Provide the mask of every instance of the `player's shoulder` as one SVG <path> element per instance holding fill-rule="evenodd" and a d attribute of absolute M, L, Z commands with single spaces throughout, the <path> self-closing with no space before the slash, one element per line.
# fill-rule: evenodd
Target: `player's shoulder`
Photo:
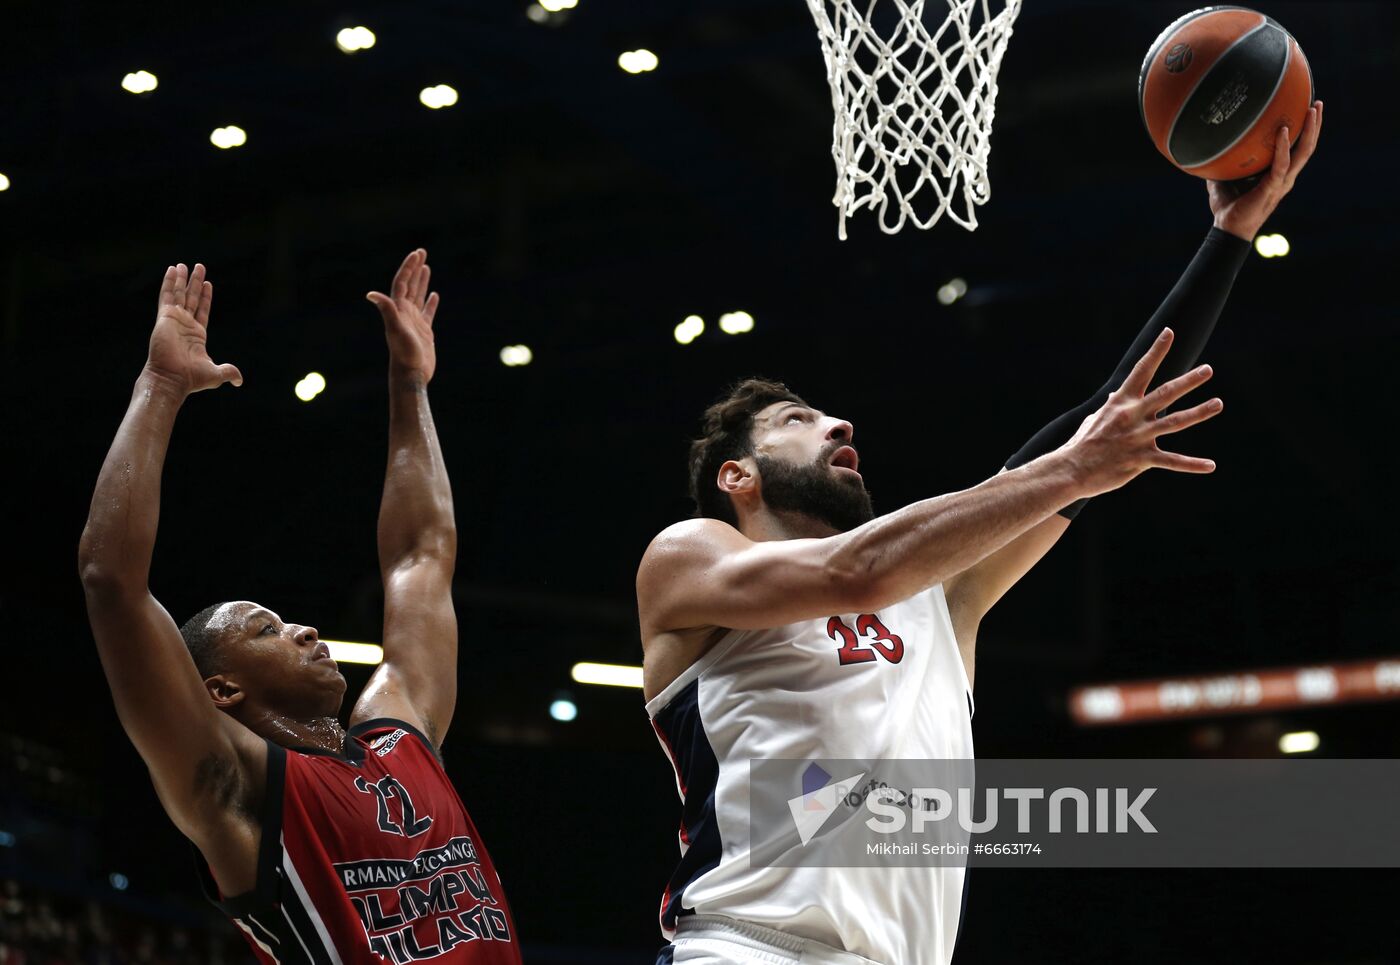
<path fill-rule="evenodd" d="M 431 735 L 419 724 L 402 718 L 381 716 L 369 718 L 352 725 L 347 735 L 363 744 L 367 753 L 382 759 L 394 755 L 396 750 L 405 746 L 413 746 L 420 749 L 440 764 L 442 763 L 440 752 Z"/>
<path fill-rule="evenodd" d="M 639 570 L 639 580 L 651 571 L 667 572 L 741 548 L 751 542 L 734 527 L 726 522 L 710 518 L 692 518 L 668 526 L 654 537 L 643 556 Z"/>
<path fill-rule="evenodd" d="M 705 517 L 696 517 L 677 522 L 663 529 L 652 541 L 652 547 L 699 540 L 728 539 L 736 536 L 742 538 L 742 534 L 732 525 L 722 520 Z"/>

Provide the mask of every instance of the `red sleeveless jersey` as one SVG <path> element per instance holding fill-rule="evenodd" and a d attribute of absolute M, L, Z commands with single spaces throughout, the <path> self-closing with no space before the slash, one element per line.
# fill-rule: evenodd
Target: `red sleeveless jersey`
<path fill-rule="evenodd" d="M 377 719 L 357 725 L 347 735 L 343 756 L 268 745 L 268 776 L 255 890 L 240 896 L 222 898 L 204 862 L 199 863 L 206 892 L 243 933 L 261 963 L 328 965 L 430 961 L 453 965 L 519 965 L 522 955 L 498 876 L 476 830 L 431 744 L 412 726 L 399 720 Z"/>

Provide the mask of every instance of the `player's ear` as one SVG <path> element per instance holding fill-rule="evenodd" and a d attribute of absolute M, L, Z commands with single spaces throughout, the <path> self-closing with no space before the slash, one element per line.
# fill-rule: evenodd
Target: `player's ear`
<path fill-rule="evenodd" d="M 204 681 L 206 689 L 215 705 L 222 710 L 231 710 L 243 700 L 245 695 L 240 686 L 222 674 L 215 674 Z"/>
<path fill-rule="evenodd" d="M 752 492 L 757 488 L 756 469 L 750 464 L 750 460 L 746 459 L 741 461 L 731 460 L 724 462 L 718 471 L 716 483 L 720 491 L 732 496 Z"/>

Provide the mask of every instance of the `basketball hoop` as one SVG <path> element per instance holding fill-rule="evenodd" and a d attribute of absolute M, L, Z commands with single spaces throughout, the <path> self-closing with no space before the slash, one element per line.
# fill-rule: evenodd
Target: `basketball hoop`
<path fill-rule="evenodd" d="M 834 203 L 839 209 L 839 238 L 846 239 L 845 220 L 864 206 L 876 210 L 881 230 L 893 235 L 908 221 L 925 230 L 945 215 L 970 231 L 978 227 L 974 209 L 991 198 L 987 167 L 997 91 L 996 79 L 1022 0 L 947 0 L 949 14 L 932 33 L 924 23 L 924 0 L 807 0 L 821 38 L 835 116 L 832 153 L 838 170 Z M 1003 7 L 994 16 L 990 7 Z"/>

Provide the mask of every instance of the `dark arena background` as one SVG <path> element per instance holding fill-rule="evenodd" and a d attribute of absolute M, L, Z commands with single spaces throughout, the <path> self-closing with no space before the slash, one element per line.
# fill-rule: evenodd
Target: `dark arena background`
<path fill-rule="evenodd" d="M 836 240 L 829 90 L 813 21 L 801 0 L 582 0 L 555 13 L 519 0 L 375 3 L 100 4 L 55 0 L 0 9 L 0 316 L 8 499 L 0 603 L 0 963 L 251 962 L 235 931 L 198 897 L 190 849 L 162 813 L 140 759 L 120 729 L 85 616 L 75 551 L 97 472 L 142 363 L 164 266 L 202 260 L 216 285 L 211 354 L 240 366 L 247 383 L 195 396 L 181 413 L 168 459 L 152 589 L 179 620 L 220 599 L 253 598 L 335 640 L 378 641 L 381 601 L 374 542 L 387 427 L 383 327 L 363 293 L 385 287 L 405 251 L 426 247 L 442 297 L 432 401 L 456 496 L 461 695 L 444 759 L 503 875 L 528 962 L 640 965 L 655 958 L 657 900 L 676 857 L 677 791 L 636 689 L 575 683 L 576 662 L 641 663 L 632 580 L 651 535 L 688 513 L 684 456 L 699 413 L 730 380 L 756 373 L 784 379 L 821 409 L 851 419 L 878 511 L 981 481 L 1045 421 L 1093 392 L 1191 257 L 1211 223 L 1204 186 L 1156 154 L 1137 115 L 1136 74 L 1150 41 L 1191 3 L 1026 1 L 1002 69 L 991 160 L 992 195 L 973 234 L 951 223 L 884 236 L 866 211 Z M 1400 4 L 1262 3 L 1305 49 L 1330 118 L 1315 158 L 1264 230 L 1288 238 L 1287 256 L 1251 254 L 1207 352 L 1224 416 L 1178 438 L 1177 449 L 1218 459 L 1213 478 L 1151 474 L 1096 502 L 982 627 L 974 730 L 980 757 L 1273 757 L 1285 746 L 1317 756 L 1394 758 L 1400 750 L 1395 702 L 1322 700 L 1228 715 L 1199 706 L 1166 719 L 1081 727 L 1069 697 L 1081 685 L 1400 658 L 1395 449 L 1397 129 L 1390 103 L 1400 59 Z M 974 870 L 959 962 L 1287 962 L 1344 965 L 1398 961 L 1392 870 Z M 373 31 L 374 46 L 347 55 L 336 34 L 357 25 Z M 656 69 L 632 75 L 617 60 L 637 48 L 655 52 Z M 236 124 L 247 143 L 219 150 L 209 132 Z M 420 90 L 453 87 L 456 103 L 427 110 Z M 704 333 L 681 345 L 674 330 L 690 314 L 704 319 Z M 720 315 L 751 314 L 751 332 L 724 334 Z M 306 403 L 293 390 L 313 370 L 326 388 Z M 121 80 L 144 69 L 159 86 L 133 95 Z M 530 363 L 502 365 L 502 347 L 524 345 Z M 353 696 L 371 668 L 345 665 Z"/>

